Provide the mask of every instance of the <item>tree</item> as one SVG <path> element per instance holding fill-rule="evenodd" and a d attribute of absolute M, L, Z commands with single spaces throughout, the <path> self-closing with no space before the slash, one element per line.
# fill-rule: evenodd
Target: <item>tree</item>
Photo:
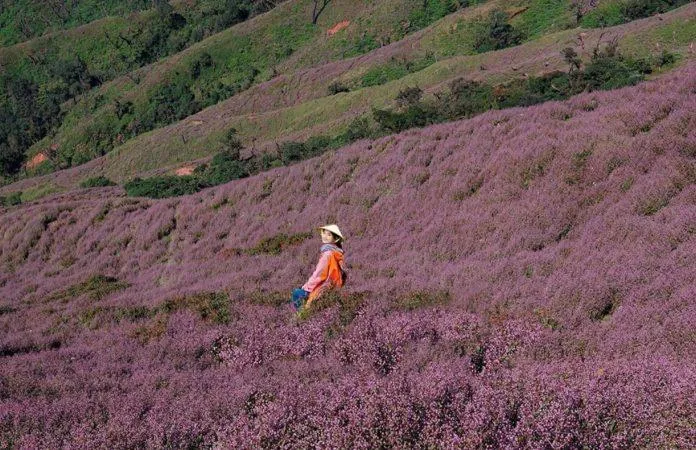
<path fill-rule="evenodd" d="M 312 25 L 316 25 L 318 18 L 323 11 L 330 2 L 332 0 L 315 0 L 313 1 L 314 7 L 313 5 L 312 20 Z"/>

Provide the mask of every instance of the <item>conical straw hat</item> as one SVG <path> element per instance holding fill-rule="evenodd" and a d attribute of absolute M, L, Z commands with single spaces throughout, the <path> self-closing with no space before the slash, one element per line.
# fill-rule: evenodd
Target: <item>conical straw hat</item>
<path fill-rule="evenodd" d="M 317 228 L 327 230 L 331 232 L 339 237 L 341 241 L 345 240 L 345 239 L 341 232 L 339 228 L 336 224 L 330 224 Z"/>

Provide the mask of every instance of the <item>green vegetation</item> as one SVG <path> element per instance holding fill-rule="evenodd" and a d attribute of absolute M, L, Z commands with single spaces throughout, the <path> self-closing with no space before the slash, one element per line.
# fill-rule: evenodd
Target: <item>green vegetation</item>
<path fill-rule="evenodd" d="M 423 307 L 438 306 L 444 305 L 450 302 L 451 296 L 448 291 L 434 290 L 435 291 L 424 290 L 420 291 L 414 291 L 405 293 L 399 296 L 394 300 L 393 304 L 396 309 L 409 311 Z"/>
<path fill-rule="evenodd" d="M 18 191 L 9 194 L 6 196 L 0 196 L 0 205 L 5 207 L 14 206 L 18 205 L 22 203 L 22 191 Z"/>
<path fill-rule="evenodd" d="M 130 286 L 129 283 L 121 281 L 116 278 L 98 274 L 92 276 L 85 281 L 71 286 L 63 290 L 53 293 L 45 299 L 48 301 L 56 301 L 54 300 L 68 301 L 82 295 L 86 295 L 91 299 L 97 301 L 105 297 L 114 292 L 125 289 Z"/>
<path fill-rule="evenodd" d="M 509 47 L 518 45 L 523 41 L 524 35 L 509 23 L 509 17 L 507 13 L 500 9 L 494 9 L 489 15 L 487 19 L 477 22 L 475 26 L 474 49 L 476 53 L 482 53 L 494 50 L 498 50 Z"/>
<path fill-rule="evenodd" d="M 337 57 L 345 58 L 365 53 L 430 23 L 459 8 L 470 5 L 469 1 L 433 0 L 416 4 L 404 3 L 395 15 L 392 7 L 376 5 L 360 5 L 354 22 L 364 31 L 324 42 L 320 29 L 309 22 L 303 6 L 294 4 L 255 22 L 249 29 L 231 29 L 217 35 L 205 45 L 186 51 L 171 64 L 158 65 L 142 70 L 136 69 L 181 51 L 193 44 L 282 1 L 248 0 L 198 0 L 193 7 L 157 1 L 154 7 L 129 18 L 111 17 L 101 23 L 88 26 L 82 35 L 66 33 L 30 42 L 29 50 L 13 49 L 0 56 L 8 66 L 3 84 L 12 85 L 12 91 L 27 84 L 30 95 L 13 95 L 5 109 L 9 116 L 18 118 L 20 123 L 8 125 L 5 140 L 0 128 L 0 142 L 12 142 L 13 149 L 1 152 L 9 161 L 0 161 L 3 177 L 11 176 L 19 172 L 29 147 L 33 153 L 51 148 L 50 161 L 42 170 L 51 171 L 78 165 L 105 154 L 129 139 L 156 128 L 173 123 L 276 75 L 279 66 L 297 53 L 301 53 L 292 64 L 301 67 Z M 325 20 L 336 20 L 342 13 L 342 5 L 333 2 L 322 16 Z M 378 83 L 398 75 L 386 70 L 365 83 Z M 28 106 L 16 105 L 14 99 L 27 98 Z M 22 116 L 21 111 L 33 112 L 31 116 Z M 37 123 L 41 126 L 27 127 L 25 123 Z M 51 95 L 38 95 L 46 89 Z M 419 70 L 415 65 L 405 70 Z M 116 82 L 106 83 L 126 74 Z"/>
<path fill-rule="evenodd" d="M 526 40 L 538 38 L 541 35 L 550 31 L 558 31 L 570 28 L 576 26 L 570 6 L 572 6 L 573 1 L 563 0 L 533 0 L 529 2 L 529 7 L 518 16 L 510 20 L 514 25 L 526 38 Z"/>
<path fill-rule="evenodd" d="M 86 188 L 113 186 L 117 184 L 103 176 L 98 176 L 96 177 L 92 177 L 84 180 L 80 183 L 80 187 Z"/>
<path fill-rule="evenodd" d="M 185 308 L 187 308 L 197 312 L 203 320 L 218 324 L 228 324 L 232 318 L 229 308 L 229 298 L 225 292 L 202 292 L 167 300 L 157 309 L 166 314 L 170 314 L 175 311 Z"/>
<path fill-rule="evenodd" d="M 337 306 L 338 314 L 335 321 L 329 327 L 327 332 L 330 336 L 337 334 L 351 323 L 364 303 L 367 292 L 346 292 L 340 289 L 332 289 L 323 293 L 311 304 L 300 309 L 297 314 L 297 319 L 300 321 L 308 320 L 320 312 L 333 307 Z"/>
<path fill-rule="evenodd" d="M 290 235 L 282 233 L 269 238 L 264 238 L 254 247 L 244 250 L 244 253 L 251 255 L 265 254 L 276 255 L 280 254 L 285 249 L 290 246 L 293 246 L 305 241 L 313 236 L 313 233 L 299 233 Z"/>
<path fill-rule="evenodd" d="M 216 155 L 219 122 L 205 120 L 206 133 L 192 137 L 157 133 L 158 139 L 134 137 L 224 99 L 252 85 L 301 68 L 370 50 L 412 31 L 410 18 L 421 8 L 439 8 L 448 1 L 404 2 L 398 11 L 384 3 L 352 5 L 345 1 L 337 0 L 323 14 L 318 28 L 309 25 L 306 7 L 289 3 L 247 24 L 227 30 L 171 59 L 132 72 L 141 47 L 126 45 L 120 37 L 133 41 L 127 31 L 147 30 L 146 22 L 159 14 L 154 8 L 126 19 L 114 17 L 84 29 L 86 37 L 75 43 L 76 35 L 63 33 L 15 48 L 0 49 L 0 59 L 7 70 L 0 78 L 25 79 L 32 90 L 50 93 L 20 106 L 22 111 L 53 111 L 57 104 L 60 110 L 58 126 L 36 117 L 8 125 L 0 146 L 0 163 L 10 171 L 20 170 L 24 155 L 45 152 L 51 160 L 19 176 L 31 176 L 83 163 L 121 145 L 121 150 L 105 160 L 104 175 L 121 182 L 142 172 L 178 162 Z M 474 43 L 496 46 L 498 36 L 504 44 L 515 31 L 528 40 L 568 26 L 571 2 L 559 0 L 532 0 L 518 4 L 474 7 L 439 22 L 412 43 L 419 42 L 390 61 L 376 59 L 367 67 L 354 68 L 338 77 L 329 93 L 352 92 L 322 101 L 317 99 L 267 113 L 262 122 L 238 112 L 229 121 L 248 138 L 257 142 L 282 141 L 287 134 L 327 135 L 327 130 L 345 126 L 355 113 L 368 113 L 372 105 L 383 110 L 401 87 L 418 84 L 425 90 L 452 78 L 456 72 L 487 70 L 495 55 L 476 57 Z M 649 28 L 622 36 L 622 44 L 631 54 L 646 55 L 655 43 L 679 53 L 693 37 L 693 27 L 678 13 L 662 24 L 652 23 Z M 285 159 L 280 152 L 251 162 L 239 161 L 236 174 L 221 173 L 217 180 L 241 177 L 295 160 L 298 153 L 310 155 L 325 138 L 307 144 L 284 147 Z M 76 75 L 74 79 L 45 77 L 50 66 L 58 59 Z M 63 182 L 50 188 L 25 187 L 22 199 L 33 198 L 67 187 Z M 345 19 L 351 25 L 327 40 L 324 29 Z M 506 82 L 509 92 L 511 72 L 496 70 L 490 73 L 492 83 Z M 183 185 L 173 191 L 195 192 L 195 180 L 175 181 L 169 178 L 168 183 Z M 526 50 L 555 47 L 546 37 L 524 46 Z M 505 6 L 506 19 L 495 24 L 491 8 Z M 12 130 L 44 130 L 23 141 Z M 264 93 L 270 96 L 289 86 L 292 91 L 294 80 Z M 405 122 L 423 123 L 421 111 L 411 110 L 415 117 Z M 558 33 L 558 39 L 571 39 L 573 31 Z M 34 144 L 27 152 L 19 151 L 21 141 L 29 145 Z M 5 109 L 4 116 L 18 118 L 13 109 Z M 191 23 L 175 2 L 173 12 L 181 15 Z M 12 182 L 16 176 L 5 173 L 4 183 Z M 117 73 L 129 75 L 107 83 Z M 261 98 L 263 104 L 272 105 L 272 97 Z M 13 98 L 28 98 L 19 94 L 12 88 Z M 524 70 L 533 72 L 540 68 L 525 66 Z M 378 133 L 387 133 L 389 128 L 380 126 Z M 451 55 L 473 55 L 443 60 Z M 45 178 L 35 183 L 53 183 Z M 81 92 L 78 97 L 69 97 L 70 93 Z M 384 89 L 369 89 L 382 84 Z"/>
<path fill-rule="evenodd" d="M 475 0 L 423 0 L 422 7 L 414 10 L 409 14 L 408 21 L 408 29 L 411 31 L 416 31 L 426 27 L 432 23 L 456 11 L 461 8 L 467 7 L 482 2 Z"/>
<path fill-rule="evenodd" d="M 97 329 L 108 324 L 119 323 L 123 321 L 134 322 L 148 321 L 136 329 L 134 335 L 142 344 L 162 335 L 166 330 L 169 318 L 172 313 L 184 309 L 188 309 L 197 313 L 202 320 L 215 324 L 228 324 L 234 317 L 229 307 L 229 298 L 225 292 L 199 292 L 192 294 L 171 298 L 152 308 L 145 306 L 116 307 L 102 306 L 91 306 L 79 312 L 76 317 L 78 323 L 90 329 Z"/>
<path fill-rule="evenodd" d="M 153 3 L 149 0 L 112 0 L 108 1 L 86 0 L 67 2 L 24 0 L 15 0 L 5 3 L 0 11 L 0 46 L 7 46 L 39 36 L 44 33 L 73 27 L 88 23 L 107 16 L 124 16 L 130 13 L 150 8 Z"/>
<path fill-rule="evenodd" d="M 602 50 L 597 49 L 589 63 L 582 69 L 582 63 L 573 48 L 567 48 L 562 52 L 569 66 L 569 72 L 555 72 L 539 77 L 531 77 L 510 82 L 500 86 L 494 86 L 459 78 L 450 83 L 448 90 L 435 94 L 435 99 L 428 102 L 421 100 L 422 92 L 418 87 L 402 89 L 396 97 L 398 107 L 394 110 L 373 110 L 373 118 L 386 133 L 399 132 L 412 127 L 422 127 L 430 124 L 470 117 L 488 110 L 531 105 L 551 100 L 562 100 L 586 90 L 606 90 L 636 84 L 655 69 L 674 61 L 673 57 L 663 54 L 650 58 L 630 58 L 622 56 L 618 51 L 616 41 L 611 41 Z"/>
<path fill-rule="evenodd" d="M 44 167 L 49 170 L 77 165 L 106 153 L 125 138 L 183 118 L 218 100 L 232 95 L 236 90 L 225 90 L 224 86 L 205 86 L 201 99 L 192 100 L 191 83 L 184 77 L 174 76 L 172 82 L 162 84 L 153 90 L 147 102 L 134 103 L 116 96 L 100 94 L 89 96 L 86 103 L 77 106 L 76 98 L 107 81 L 180 51 L 194 43 L 273 6 L 275 2 L 255 0 L 199 0 L 194 8 L 184 7 L 176 10 L 165 1 L 145 2 L 136 0 L 132 2 L 112 1 L 93 9 L 100 15 L 102 11 L 127 12 L 143 9 L 146 4 L 154 4 L 154 8 L 128 18 L 111 18 L 88 28 L 84 33 L 72 35 L 68 32 L 35 40 L 22 47 L 0 49 L 0 58 L 3 68 L 0 78 L 0 90 L 9 94 L 0 97 L 0 160 L 0 176 L 15 175 L 20 169 L 28 149 L 67 122 L 74 125 L 86 117 L 94 117 L 89 123 L 79 125 L 83 140 L 71 143 L 70 138 L 51 155 L 57 164 Z M 32 36 L 28 12 L 17 8 L 22 4 L 30 11 L 42 11 L 52 17 L 58 13 L 59 22 L 67 26 L 73 20 L 88 20 L 92 17 L 85 8 L 94 2 L 46 2 L 51 8 L 38 2 L 24 0 L 0 12 L 0 33 L 11 33 L 12 26 L 18 24 Z M 192 76 L 197 79 L 214 65 L 203 62 L 204 54 L 191 62 Z M 138 75 L 131 74 L 130 79 L 136 86 L 140 81 Z M 93 114 L 98 108 L 108 108 L 108 114 Z M 10 23 L 13 14 L 21 20 Z M 72 106 L 64 103 L 73 98 Z M 134 113 L 143 119 L 134 120 Z"/>
<path fill-rule="evenodd" d="M 606 27 L 620 24 L 647 17 L 674 9 L 689 3 L 689 0 L 617 0 L 613 1 L 600 2 L 599 6 L 581 17 L 580 23 L 585 27 Z"/>
<path fill-rule="evenodd" d="M 277 307 L 285 305 L 289 302 L 287 292 L 279 291 L 254 291 L 245 295 L 244 298 L 252 304 L 256 305 Z"/>
<path fill-rule="evenodd" d="M 673 62 L 675 58 L 664 53 L 652 58 L 629 58 L 621 55 L 614 40 L 601 49 L 597 49 L 590 62 L 584 66 L 573 49 L 564 49 L 563 54 L 569 66 L 568 72 L 555 72 L 539 77 L 530 77 L 495 86 L 459 78 L 451 82 L 447 90 L 436 93 L 433 100 L 422 100 L 422 89 L 415 87 L 401 89 L 396 97 L 397 108 L 392 110 L 373 109 L 373 117 L 380 129 L 373 130 L 367 117 L 356 118 L 343 133 L 333 137 L 321 135 L 314 136 L 303 142 L 290 141 L 279 144 L 277 154 L 268 153 L 248 159 L 241 159 L 240 152 L 242 146 L 237 137 L 236 130 L 232 129 L 223 137 L 221 143 L 224 150 L 216 155 L 209 164 L 198 166 L 192 176 L 164 176 L 132 180 L 125 185 L 128 195 L 161 198 L 195 193 L 202 189 L 246 177 L 276 167 L 292 164 L 321 154 L 362 138 L 403 131 L 410 128 L 470 117 L 488 110 L 531 105 L 551 100 L 561 100 L 586 90 L 612 89 L 637 83 L 654 69 Z M 472 185 L 473 193 L 463 192 L 457 196 L 462 199 L 474 193 L 478 187 Z M 529 172 L 523 179 L 531 178 L 523 183 L 525 188 L 536 172 Z"/>
<path fill-rule="evenodd" d="M 433 53 L 427 53 L 424 57 L 416 60 L 401 60 L 393 57 L 390 63 L 384 65 L 372 67 L 360 78 L 360 86 L 366 87 L 385 84 L 387 82 L 402 78 L 411 73 L 417 72 L 433 64 L 435 60 Z"/>
<path fill-rule="evenodd" d="M 136 178 L 128 182 L 124 186 L 126 193 L 130 196 L 134 196 L 156 198 L 162 198 L 185 195 L 195 193 L 208 186 L 203 180 L 196 176 L 157 176 L 144 179 Z"/>
<path fill-rule="evenodd" d="M 373 135 L 367 118 L 356 118 L 344 132 L 332 138 L 325 136 L 313 136 L 305 142 L 285 142 L 279 145 L 277 155 L 267 153 L 247 159 L 241 159 L 240 151 L 243 147 L 236 136 L 236 129 L 230 129 L 222 139 L 223 151 L 216 154 L 209 163 L 197 166 L 192 175 L 180 176 L 157 176 L 144 179 L 136 178 L 126 183 L 124 187 L 129 196 L 139 196 L 155 198 L 164 198 L 191 194 L 206 188 L 249 176 L 272 168 L 290 164 L 319 155 L 332 148 L 338 148 L 349 143 Z"/>

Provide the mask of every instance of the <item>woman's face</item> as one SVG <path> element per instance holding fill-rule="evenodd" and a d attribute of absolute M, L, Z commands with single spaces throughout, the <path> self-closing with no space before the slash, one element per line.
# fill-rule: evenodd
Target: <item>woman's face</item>
<path fill-rule="evenodd" d="M 335 241 L 334 235 L 330 231 L 323 229 L 320 232 L 322 243 L 334 243 Z"/>

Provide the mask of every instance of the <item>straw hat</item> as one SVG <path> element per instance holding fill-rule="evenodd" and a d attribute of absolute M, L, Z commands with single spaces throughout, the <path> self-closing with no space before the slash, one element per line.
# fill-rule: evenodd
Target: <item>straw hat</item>
<path fill-rule="evenodd" d="M 341 241 L 344 241 L 345 239 L 341 232 L 339 228 L 336 224 L 330 224 L 317 228 L 321 230 L 325 230 L 329 231 L 340 238 Z"/>

